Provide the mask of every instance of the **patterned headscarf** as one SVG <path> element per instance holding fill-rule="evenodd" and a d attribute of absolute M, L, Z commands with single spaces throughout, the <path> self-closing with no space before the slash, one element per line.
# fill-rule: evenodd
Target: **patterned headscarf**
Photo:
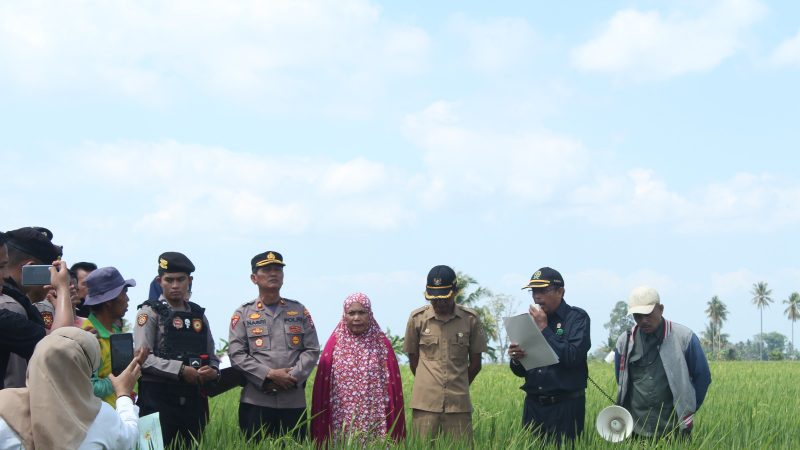
<path fill-rule="evenodd" d="M 337 341 L 333 352 L 332 373 L 332 424 L 334 434 L 339 434 L 343 429 L 349 432 L 386 435 L 386 413 L 389 400 L 387 388 L 387 349 L 384 344 L 385 336 L 373 316 L 370 299 L 364 293 L 355 293 L 345 298 L 342 318 L 334 331 Z M 355 303 L 360 303 L 369 313 L 369 328 L 363 333 L 355 336 L 347 327 L 345 317 L 349 308 Z"/>

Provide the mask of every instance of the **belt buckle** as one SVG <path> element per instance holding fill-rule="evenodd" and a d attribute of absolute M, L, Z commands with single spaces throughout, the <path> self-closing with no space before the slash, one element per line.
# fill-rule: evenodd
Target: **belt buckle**
<path fill-rule="evenodd" d="M 551 405 L 556 403 L 555 398 L 555 396 L 539 396 L 539 403 L 543 405 Z"/>

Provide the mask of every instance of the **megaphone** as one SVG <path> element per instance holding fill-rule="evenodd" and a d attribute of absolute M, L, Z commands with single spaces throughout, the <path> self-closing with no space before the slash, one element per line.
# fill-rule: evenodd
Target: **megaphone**
<path fill-rule="evenodd" d="M 613 443 L 620 442 L 630 436 L 633 430 L 633 419 L 630 413 L 624 408 L 620 406 L 614 405 L 605 408 L 599 413 L 596 422 L 596 426 L 597 430 L 603 439 Z"/>

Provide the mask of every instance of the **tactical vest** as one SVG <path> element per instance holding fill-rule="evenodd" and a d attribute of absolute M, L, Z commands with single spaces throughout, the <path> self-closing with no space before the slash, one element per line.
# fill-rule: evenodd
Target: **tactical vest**
<path fill-rule="evenodd" d="M 208 330 L 203 318 L 205 309 L 194 303 L 188 302 L 191 311 L 175 311 L 168 307 L 168 303 L 150 299 L 144 302 L 139 308 L 143 305 L 148 305 L 158 314 L 161 327 L 164 331 L 159 348 L 153 350 L 155 356 L 166 359 L 179 360 L 188 365 L 198 362 L 201 355 L 208 355 L 207 340 Z"/>

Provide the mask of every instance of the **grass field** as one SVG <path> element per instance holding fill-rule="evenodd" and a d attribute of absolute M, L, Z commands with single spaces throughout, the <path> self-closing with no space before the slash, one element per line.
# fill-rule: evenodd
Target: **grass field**
<path fill-rule="evenodd" d="M 611 444 L 601 439 L 595 430 L 594 422 L 598 412 L 611 403 L 591 383 L 587 391 L 586 430 L 576 444 L 576 448 L 618 448 L 775 449 L 800 449 L 800 362 L 711 362 L 712 384 L 702 408 L 695 418 L 695 427 L 691 443 L 646 442 L 629 440 L 619 444 Z M 521 409 L 524 393 L 518 389 L 522 379 L 514 376 L 506 366 L 489 365 L 484 367 L 473 384 L 471 391 L 474 408 L 473 419 L 476 449 L 505 449 L 540 448 L 540 443 L 520 427 Z M 211 404 L 212 417 L 199 448 L 214 449 L 314 448 L 309 444 L 286 439 L 247 443 L 239 433 L 237 422 L 238 394 L 237 389 L 214 399 Z M 397 448 L 444 449 L 465 448 L 465 444 L 441 438 L 432 443 L 412 437 L 402 444 L 375 443 L 368 448 Z M 590 363 L 590 375 L 609 395 L 614 396 L 613 366 L 602 363 Z M 413 379 L 407 367 L 402 367 L 405 397 L 409 401 Z M 406 416 L 410 428 L 410 410 Z M 310 396 L 310 384 L 306 392 Z"/>

